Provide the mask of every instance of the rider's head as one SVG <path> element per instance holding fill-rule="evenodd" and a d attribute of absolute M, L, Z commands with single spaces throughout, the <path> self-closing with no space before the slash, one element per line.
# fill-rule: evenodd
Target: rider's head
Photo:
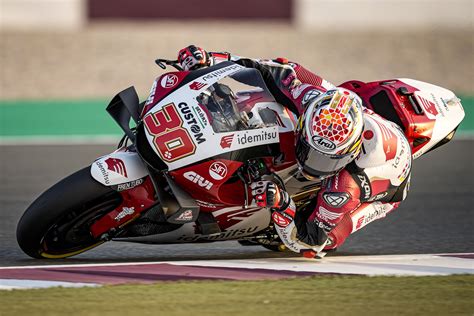
<path fill-rule="evenodd" d="M 361 99 L 354 93 L 344 88 L 335 88 L 319 96 L 310 103 L 300 118 L 297 132 L 296 155 L 301 173 L 309 180 L 321 180 L 335 174 L 356 158 L 361 148 L 361 137 L 363 126 Z"/>

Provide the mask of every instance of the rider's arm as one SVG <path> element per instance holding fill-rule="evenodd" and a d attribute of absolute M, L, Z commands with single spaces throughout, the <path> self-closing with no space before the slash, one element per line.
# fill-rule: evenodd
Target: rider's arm
<path fill-rule="evenodd" d="M 295 220 L 297 228 L 297 238 L 306 243 L 312 245 L 320 245 L 322 230 L 327 234 L 342 221 L 345 215 L 357 209 L 361 204 L 360 197 L 361 191 L 359 186 L 347 170 L 343 170 L 322 183 L 322 187 L 317 196 L 304 212 L 298 213 Z"/>
<path fill-rule="evenodd" d="M 278 58 L 274 60 L 252 59 L 231 54 L 227 52 L 206 52 L 198 47 L 190 46 L 181 50 L 178 59 L 187 71 L 198 67 L 214 65 L 226 61 L 232 61 L 245 67 L 257 69 L 261 74 L 267 86 L 277 102 L 285 106 L 294 113 L 299 116 L 308 102 L 323 92 L 334 87 L 332 84 L 296 63 L 290 62 L 284 58 Z M 195 58 L 192 52 L 197 52 L 203 59 Z"/>

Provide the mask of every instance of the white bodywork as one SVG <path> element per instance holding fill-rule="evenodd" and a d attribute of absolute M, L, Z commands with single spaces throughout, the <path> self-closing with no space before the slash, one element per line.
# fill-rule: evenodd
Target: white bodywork
<path fill-rule="evenodd" d="M 276 126 L 265 127 L 254 129 L 226 132 L 214 132 L 213 128 L 206 117 L 202 115 L 195 115 L 195 119 L 198 120 L 205 140 L 202 144 L 196 144 L 196 149 L 194 153 L 183 158 L 173 161 L 168 161 L 164 159 L 169 171 L 175 170 L 201 160 L 209 158 L 216 155 L 241 149 L 253 147 L 257 145 L 265 145 L 279 142 L 279 134 L 280 128 Z M 196 79 L 189 84 L 171 93 L 153 107 L 145 116 L 148 116 L 162 110 L 164 106 L 171 104 L 185 104 L 192 109 L 193 113 L 198 113 L 202 112 L 196 99 L 204 90 L 218 81 L 241 70 L 245 69 L 245 67 L 235 64 L 214 71 L 206 74 Z M 163 158 L 154 144 L 154 136 L 145 128 L 147 138 L 152 148 L 159 157 Z M 283 107 L 279 106 L 278 114 L 294 128 L 289 116 L 283 112 Z M 182 113 L 178 111 L 183 123 L 183 127 L 192 132 L 192 127 L 187 121 Z M 218 146 L 224 138 L 228 142 L 227 146 Z M 193 89 L 189 87 L 195 83 L 199 84 L 199 88 Z M 267 107 L 271 106 L 268 102 L 261 105 Z"/>
<path fill-rule="evenodd" d="M 94 179 L 107 186 L 119 186 L 124 184 L 132 183 L 132 188 L 134 183 L 141 184 L 136 182 L 148 175 L 148 173 L 145 166 L 136 152 L 122 151 L 117 151 L 99 158 L 91 165 L 91 174 Z"/>
<path fill-rule="evenodd" d="M 241 206 L 229 207 L 218 210 L 212 213 L 215 218 L 223 216 L 227 217 L 227 221 L 235 222 L 220 233 L 209 235 L 203 235 L 196 232 L 196 223 L 186 223 L 176 230 L 164 233 L 139 237 L 123 238 L 116 238 L 115 241 L 127 241 L 153 243 L 159 244 L 174 243 L 184 243 L 200 241 L 221 241 L 239 238 L 252 235 L 259 231 L 264 230 L 270 223 L 270 212 L 266 209 L 254 207 L 245 209 Z M 243 213 L 247 213 L 245 216 Z"/>
<path fill-rule="evenodd" d="M 431 84 L 424 82 L 411 79 L 402 78 L 397 80 L 399 80 L 419 90 L 414 93 L 417 101 L 429 119 L 435 119 L 436 121 L 430 141 L 412 156 L 416 158 L 422 155 L 444 138 L 460 124 L 465 115 L 459 98 L 457 98 L 453 92 L 447 89 Z"/>
<path fill-rule="evenodd" d="M 200 241 L 214 241 L 236 239 L 252 235 L 267 228 L 271 220 L 270 211 L 254 207 L 246 209 L 241 206 L 222 208 L 212 213 L 217 220 L 221 215 L 233 223 L 226 227 L 221 233 L 210 235 L 197 234 L 196 223 L 186 223 L 176 230 L 164 233 L 139 237 L 125 238 L 117 238 L 113 240 L 154 243 L 158 244 L 173 243 L 186 243 Z M 289 116 L 276 105 L 263 102 L 254 106 L 253 114 L 257 114 L 259 109 L 268 107 L 276 112 L 282 120 L 284 126 L 267 127 L 262 129 L 215 133 L 207 120 L 196 115 L 201 124 L 207 142 L 197 148 L 194 154 L 174 162 L 167 163 L 170 171 L 200 160 L 214 156 L 217 152 L 222 153 L 242 148 L 255 146 L 255 143 L 247 144 L 242 141 L 254 134 L 282 132 L 282 127 L 293 131 L 294 125 Z M 422 97 L 435 105 L 437 114 L 433 114 L 424 109 L 430 119 L 437 119 L 431 141 L 416 155 L 420 156 L 449 134 L 462 120 L 464 112 L 459 101 L 452 91 L 426 83 L 410 79 L 398 79 L 420 90 L 414 93 L 418 103 L 423 107 Z M 128 182 L 131 178 L 138 179 L 147 175 L 146 170 L 136 153 L 117 152 L 101 158 L 94 163 L 91 170 L 93 177 L 100 182 L 107 185 Z M 204 76 L 195 80 L 195 82 L 206 83 L 199 90 L 183 89 L 170 94 L 151 110 L 149 114 L 161 110 L 163 106 L 177 100 L 195 108 L 195 97 L 209 86 L 223 77 L 239 70 L 241 66 L 233 65 L 219 70 L 219 73 Z M 392 157 L 394 165 L 389 174 L 397 172 L 394 185 L 398 185 L 405 180 L 411 165 L 409 145 L 399 129 L 388 126 L 394 137 L 402 139 L 403 143 L 398 142 L 395 154 L 399 161 Z M 394 208 L 391 204 L 387 208 L 381 207 L 381 203 L 377 202 L 355 214 L 356 222 L 353 231 L 358 230 L 374 220 L 383 217 Z M 107 170 L 106 158 L 117 158 L 122 160 L 130 172 L 127 179 L 113 171 Z M 366 122 L 367 127 L 372 127 L 374 134 L 374 143 L 383 133 L 378 123 L 372 119 Z M 278 173 L 287 181 L 292 177 L 295 167 L 291 167 Z M 231 140 L 229 147 L 221 148 L 213 148 L 227 135 Z M 258 142 L 259 144 L 279 142 L 278 136 Z M 146 135 L 150 143 L 153 144 L 153 136 L 147 132 Z M 289 234 L 294 234 L 294 226 L 287 229 Z M 105 168 L 109 184 L 105 183 L 104 167 Z M 376 176 L 379 171 L 374 169 L 371 176 Z M 183 123 L 186 128 L 191 128 L 187 124 L 183 116 Z M 377 141 L 375 145 L 381 146 L 381 142 Z M 308 183 L 298 183 L 298 187 Z M 383 125 L 389 122 L 377 122 Z M 370 170 L 370 165 L 364 167 Z M 314 251 L 320 252 L 322 248 Z M 361 160 L 359 164 L 365 162 Z"/>

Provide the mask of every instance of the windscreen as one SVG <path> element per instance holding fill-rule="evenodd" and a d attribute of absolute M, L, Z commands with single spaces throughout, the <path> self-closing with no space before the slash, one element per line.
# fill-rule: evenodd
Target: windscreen
<path fill-rule="evenodd" d="M 224 78 L 210 86 L 195 98 L 201 108 L 206 112 L 214 132 L 220 133 L 227 132 L 245 130 L 273 126 L 278 124 L 278 114 L 267 107 L 258 108 L 257 104 L 262 104 L 270 102 L 276 102 L 266 87 L 260 73 L 255 69 L 243 69 L 236 73 Z"/>

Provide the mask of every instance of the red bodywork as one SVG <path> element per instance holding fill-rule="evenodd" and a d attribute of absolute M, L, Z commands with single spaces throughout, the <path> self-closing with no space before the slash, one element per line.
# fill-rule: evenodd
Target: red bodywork
<path fill-rule="evenodd" d="M 91 227 L 91 232 L 95 239 L 97 238 L 111 229 L 125 226 L 130 221 L 140 216 L 141 212 L 148 210 L 156 201 L 154 197 L 155 193 L 152 182 L 148 176 L 145 181 L 140 185 L 131 189 L 120 192 L 122 199 L 121 204 L 116 208 L 95 222 Z"/>
<path fill-rule="evenodd" d="M 214 212 L 219 209 L 226 207 L 243 205 L 245 200 L 245 188 L 241 180 L 236 177 L 235 172 L 242 166 L 242 162 L 223 159 L 211 159 L 169 172 L 169 174 L 178 185 L 186 190 L 197 202 L 202 212 Z M 418 90 L 398 80 L 365 83 L 360 81 L 348 81 L 339 86 L 355 92 L 361 97 L 366 107 L 380 114 L 377 107 L 372 103 L 371 98 L 380 92 L 384 90 L 402 127 L 415 154 L 426 142 L 416 145 L 416 140 L 422 138 L 430 139 L 435 120 L 429 118 L 423 113 L 417 113 L 410 102 L 408 95 Z M 154 189 L 151 181 L 148 177 L 143 184 L 129 190 L 120 192 L 123 200 L 120 206 L 93 224 L 91 230 L 94 237 L 98 237 L 114 228 L 122 227 L 127 223 L 140 216 L 141 212 L 146 210 L 156 203 Z M 163 75 L 155 81 L 154 90 L 142 113 L 142 117 L 163 98 L 176 89 L 190 72 L 176 72 Z M 295 164 L 295 137 L 294 132 L 285 132 L 279 134 L 280 142 L 280 150 L 283 158 L 275 164 L 274 157 L 260 157 L 268 169 L 273 172 L 287 168 Z M 249 110 L 258 102 L 266 101 L 258 93 L 238 95 L 238 106 L 240 111 Z M 223 231 L 236 213 L 241 217 L 247 217 L 252 215 L 256 209 L 249 209 L 244 212 L 240 210 L 219 215 L 217 220 Z M 221 140 L 220 146 L 225 149 L 232 140 L 226 139 L 233 135 L 227 135 Z M 385 189 L 388 183 L 382 182 L 377 185 L 376 193 Z M 121 217 L 119 215 L 125 209 L 133 208 L 134 212 Z M 163 115 L 167 118 L 166 124 L 172 124 L 168 115 Z M 403 94 L 398 91 L 403 87 L 406 89 Z M 288 115 L 293 120 L 293 114 Z M 210 116 L 206 113 L 210 121 Z M 177 128 L 181 128 L 178 123 Z"/>
<path fill-rule="evenodd" d="M 430 118 L 425 113 L 417 114 L 409 99 L 409 95 L 413 95 L 418 89 L 406 84 L 399 80 L 386 80 L 366 83 L 356 80 L 345 82 L 339 86 L 353 91 L 359 95 L 363 101 L 364 106 L 392 121 L 395 121 L 382 114 L 380 110 L 373 102 L 372 98 L 381 92 L 384 91 L 389 99 L 391 104 L 385 106 L 391 106 L 395 112 L 401 123 L 404 133 L 408 140 L 412 149 L 412 153 L 414 154 L 429 142 L 426 141 L 420 142 L 415 141 L 423 139 L 429 140 L 431 137 L 435 120 Z M 401 87 L 406 89 L 403 93 L 399 92 Z"/>

